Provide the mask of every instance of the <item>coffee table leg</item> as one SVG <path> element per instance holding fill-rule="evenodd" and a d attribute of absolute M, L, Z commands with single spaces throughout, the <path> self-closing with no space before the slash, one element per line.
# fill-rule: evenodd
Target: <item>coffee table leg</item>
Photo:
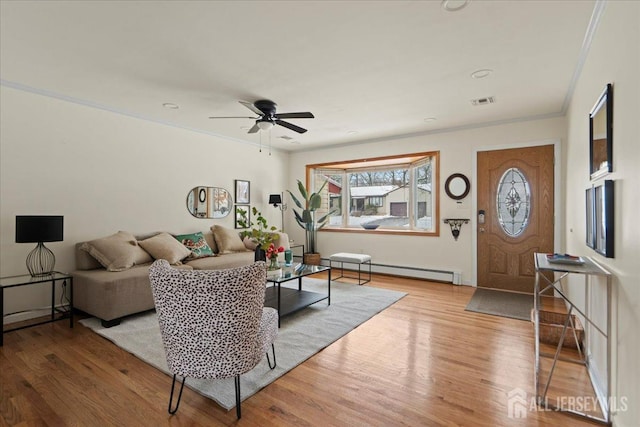
<path fill-rule="evenodd" d="M 278 320 L 278 328 L 280 328 L 281 310 L 281 286 L 279 282 L 277 284 L 277 300 Z"/>
<path fill-rule="evenodd" d="M 298 290 L 301 291 L 302 289 L 302 277 L 299 277 L 298 280 Z"/>

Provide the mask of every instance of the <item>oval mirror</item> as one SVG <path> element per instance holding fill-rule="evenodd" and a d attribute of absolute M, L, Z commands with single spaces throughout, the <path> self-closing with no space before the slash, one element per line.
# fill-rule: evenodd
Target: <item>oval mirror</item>
<path fill-rule="evenodd" d="M 226 217 L 231 212 L 232 200 L 230 193 L 226 189 L 215 187 L 205 187 L 202 186 L 191 189 L 187 196 L 187 208 L 190 214 L 197 218 L 203 218 L 214 219 Z"/>
<path fill-rule="evenodd" d="M 451 198 L 455 200 L 460 200 L 466 197 L 470 190 L 470 183 L 467 177 L 461 173 L 457 173 L 449 176 L 445 183 L 445 191 L 447 195 Z"/>

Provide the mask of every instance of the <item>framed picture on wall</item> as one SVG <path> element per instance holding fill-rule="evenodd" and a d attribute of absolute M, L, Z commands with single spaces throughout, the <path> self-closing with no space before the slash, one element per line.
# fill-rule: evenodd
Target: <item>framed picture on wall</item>
<path fill-rule="evenodd" d="M 251 223 L 250 219 L 251 211 L 249 206 L 241 206 L 235 205 L 234 225 L 235 229 L 244 229 L 248 228 Z"/>
<path fill-rule="evenodd" d="M 586 243 L 588 247 L 595 249 L 595 231 L 594 212 L 595 208 L 593 196 L 593 189 L 591 188 L 586 189 L 586 197 L 585 195 L 586 202 L 585 206 L 586 218 Z"/>
<path fill-rule="evenodd" d="M 250 204 L 250 182 L 243 180 L 235 180 L 235 196 L 236 204 Z"/>
<path fill-rule="evenodd" d="M 589 114 L 590 142 L 589 150 L 590 154 L 590 178 L 593 180 L 601 177 L 613 171 L 613 99 L 613 85 L 607 84 L 602 94 Z"/>
<path fill-rule="evenodd" d="M 593 193 L 594 200 L 595 244 L 595 251 L 603 255 L 608 258 L 614 258 L 614 180 L 606 180 L 598 185 L 594 186 Z"/>

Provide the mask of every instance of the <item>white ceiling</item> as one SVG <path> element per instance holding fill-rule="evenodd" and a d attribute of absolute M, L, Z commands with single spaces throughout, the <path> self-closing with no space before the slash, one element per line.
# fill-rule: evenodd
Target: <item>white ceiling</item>
<path fill-rule="evenodd" d="M 239 102 L 268 98 L 278 103 L 278 112 L 311 111 L 317 118 L 288 120 L 310 131 L 301 135 L 277 125 L 271 132 L 273 146 L 288 151 L 402 135 L 426 133 L 562 114 L 588 43 L 583 46 L 596 1 L 471 1 L 462 11 L 446 12 L 437 1 L 66 1 L 1 1 L 0 74 L 4 85 L 237 140 L 258 143 L 260 134 L 246 134 L 253 123 L 250 119 L 210 120 L 208 116 L 252 116 Z M 472 107 L 471 99 L 494 96 L 495 104 Z M 471 78 L 472 71 L 491 68 L 494 73 L 483 79 Z M 163 103 L 177 103 L 179 110 L 163 108 Z"/>

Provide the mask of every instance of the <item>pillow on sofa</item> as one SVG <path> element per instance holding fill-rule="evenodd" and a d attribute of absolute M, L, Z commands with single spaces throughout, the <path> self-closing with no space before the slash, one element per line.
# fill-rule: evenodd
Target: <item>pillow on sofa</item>
<path fill-rule="evenodd" d="M 126 270 L 137 264 L 142 264 L 153 260 L 145 250 L 137 245 L 136 239 L 131 233 L 120 231 L 113 235 L 83 243 L 79 249 L 87 252 L 109 271 L 113 272 Z"/>
<path fill-rule="evenodd" d="M 171 264 L 179 264 L 182 260 L 190 255 L 192 252 L 183 245 L 171 235 L 168 233 L 164 232 L 155 236 L 138 242 L 139 245 L 156 259 L 165 259 Z"/>
<path fill-rule="evenodd" d="M 205 257 L 215 256 L 214 252 L 207 243 L 204 236 L 202 232 L 198 232 L 194 233 L 173 236 L 188 249 L 192 252 L 187 259 L 195 259 Z"/>
<path fill-rule="evenodd" d="M 243 239 L 243 243 L 246 249 L 253 251 L 255 251 L 258 245 L 257 242 L 248 236 L 247 236 Z"/>
<path fill-rule="evenodd" d="M 224 254 L 224 253 L 245 252 L 247 250 L 237 231 L 217 225 L 211 226 L 211 228 L 215 241 L 218 247 L 219 253 Z"/>

